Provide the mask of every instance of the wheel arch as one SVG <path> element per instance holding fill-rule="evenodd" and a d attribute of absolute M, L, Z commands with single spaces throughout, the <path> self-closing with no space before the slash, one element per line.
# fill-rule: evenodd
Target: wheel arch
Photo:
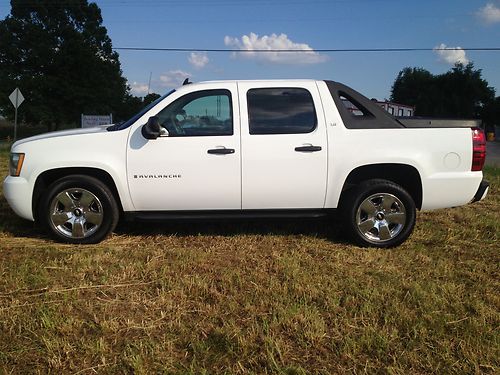
<path fill-rule="evenodd" d="M 423 191 L 422 182 L 420 174 L 416 168 L 408 164 L 386 163 L 381 164 L 374 164 L 361 166 L 356 168 L 350 172 L 345 181 L 342 190 L 340 200 L 341 202 L 345 193 L 355 186 L 356 186 L 365 181 L 373 179 L 385 179 L 401 186 L 408 192 L 414 201 L 416 207 L 420 210 L 422 206 L 423 196 Z"/>
<path fill-rule="evenodd" d="M 33 189 L 32 206 L 32 210 L 35 221 L 38 221 L 39 212 L 38 207 L 42 196 L 52 183 L 62 178 L 72 175 L 80 175 L 89 176 L 97 179 L 106 185 L 111 191 L 118 205 L 120 212 L 123 212 L 123 209 L 119 193 L 115 182 L 110 174 L 106 171 L 98 168 L 84 167 L 67 167 L 63 168 L 56 168 L 42 172 L 37 178 Z"/>

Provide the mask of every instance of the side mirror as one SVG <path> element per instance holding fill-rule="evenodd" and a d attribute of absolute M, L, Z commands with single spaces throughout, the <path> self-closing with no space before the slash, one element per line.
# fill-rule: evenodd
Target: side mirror
<path fill-rule="evenodd" d="M 141 132 L 145 139 L 157 139 L 160 135 L 161 134 L 160 130 L 161 126 L 160 125 L 159 119 L 157 116 L 153 116 L 149 118 L 147 123 L 142 127 Z"/>

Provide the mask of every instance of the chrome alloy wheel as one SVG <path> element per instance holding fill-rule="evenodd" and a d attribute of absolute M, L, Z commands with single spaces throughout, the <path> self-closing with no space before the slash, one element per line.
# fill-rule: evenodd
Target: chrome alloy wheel
<path fill-rule="evenodd" d="M 97 231 L 103 222 L 103 207 L 97 196 L 91 192 L 87 190 L 79 188 L 71 188 L 58 193 L 53 199 L 50 205 L 49 218 L 50 225 L 58 232 L 65 237 L 77 239 L 85 238 L 91 235 Z"/>
<path fill-rule="evenodd" d="M 380 243 L 388 241 L 397 236 L 403 229 L 406 222 L 406 211 L 402 202 L 394 195 L 386 193 L 378 193 L 370 196 L 363 200 L 356 212 L 356 224 L 359 231 L 367 240 L 376 243 Z"/>

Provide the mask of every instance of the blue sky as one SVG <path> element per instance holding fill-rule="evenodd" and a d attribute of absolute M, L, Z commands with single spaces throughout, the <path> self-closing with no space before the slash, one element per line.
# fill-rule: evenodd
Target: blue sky
<path fill-rule="evenodd" d="M 231 48 L 294 48 L 309 49 L 406 48 L 463 47 L 500 47 L 500 0 L 425 0 L 413 1 L 391 0 L 131 0 L 96 0 L 101 8 L 104 22 L 115 47 L 204 48 L 210 49 Z M 151 72 L 151 92 L 163 93 L 170 88 L 178 86 L 187 75 L 193 80 L 299 78 L 332 79 L 348 84 L 368 96 L 380 99 L 389 97 L 391 86 L 398 72 L 405 66 L 425 68 L 435 74 L 442 73 L 450 69 L 455 61 L 474 61 L 475 67 L 483 70 L 483 77 L 500 93 L 500 52 L 487 52 L 451 50 L 439 53 L 435 51 L 379 53 L 350 52 L 293 55 L 259 54 L 236 55 L 229 53 L 221 53 L 151 52 L 119 51 L 123 71 L 135 95 L 143 96 L 147 91 Z M 0 18 L 4 17 L 10 11 L 9 2 L 1 0 L 0 5 Z"/>

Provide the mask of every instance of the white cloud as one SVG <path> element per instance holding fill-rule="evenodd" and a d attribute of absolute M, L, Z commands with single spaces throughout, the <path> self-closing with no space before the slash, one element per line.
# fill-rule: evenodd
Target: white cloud
<path fill-rule="evenodd" d="M 133 82 L 130 86 L 131 92 L 133 95 L 138 96 L 143 96 L 147 94 L 148 90 L 148 85 L 146 84 L 135 82 Z"/>
<path fill-rule="evenodd" d="M 180 86 L 186 78 L 193 76 L 189 73 L 181 70 L 172 70 L 160 75 L 159 81 L 159 85 L 163 88 L 176 88 Z"/>
<path fill-rule="evenodd" d="M 194 67 L 197 69 L 200 69 L 204 67 L 208 64 L 209 60 L 209 59 L 206 53 L 200 53 L 192 52 L 188 58 L 189 63 Z"/>
<path fill-rule="evenodd" d="M 467 58 L 466 53 L 461 47 L 448 47 L 443 43 L 440 44 L 433 49 L 438 56 L 440 61 L 450 64 L 460 63 L 465 65 L 469 63 L 469 59 Z"/>
<path fill-rule="evenodd" d="M 241 39 L 227 36 L 223 39 L 226 46 L 233 47 L 243 51 L 249 51 L 251 52 L 238 53 L 233 54 L 233 56 L 273 63 L 282 64 L 313 64 L 325 62 L 328 57 L 315 52 L 310 46 L 304 43 L 296 43 L 289 39 L 286 34 L 278 34 L 265 35 L 261 37 L 254 33 L 247 35 L 243 35 Z M 254 50 L 297 50 L 302 52 L 252 52 Z"/>
<path fill-rule="evenodd" d="M 484 7 L 480 8 L 477 12 L 476 15 L 487 24 L 491 24 L 500 22 L 500 8 L 495 5 L 496 4 L 491 3 L 487 3 Z"/>

